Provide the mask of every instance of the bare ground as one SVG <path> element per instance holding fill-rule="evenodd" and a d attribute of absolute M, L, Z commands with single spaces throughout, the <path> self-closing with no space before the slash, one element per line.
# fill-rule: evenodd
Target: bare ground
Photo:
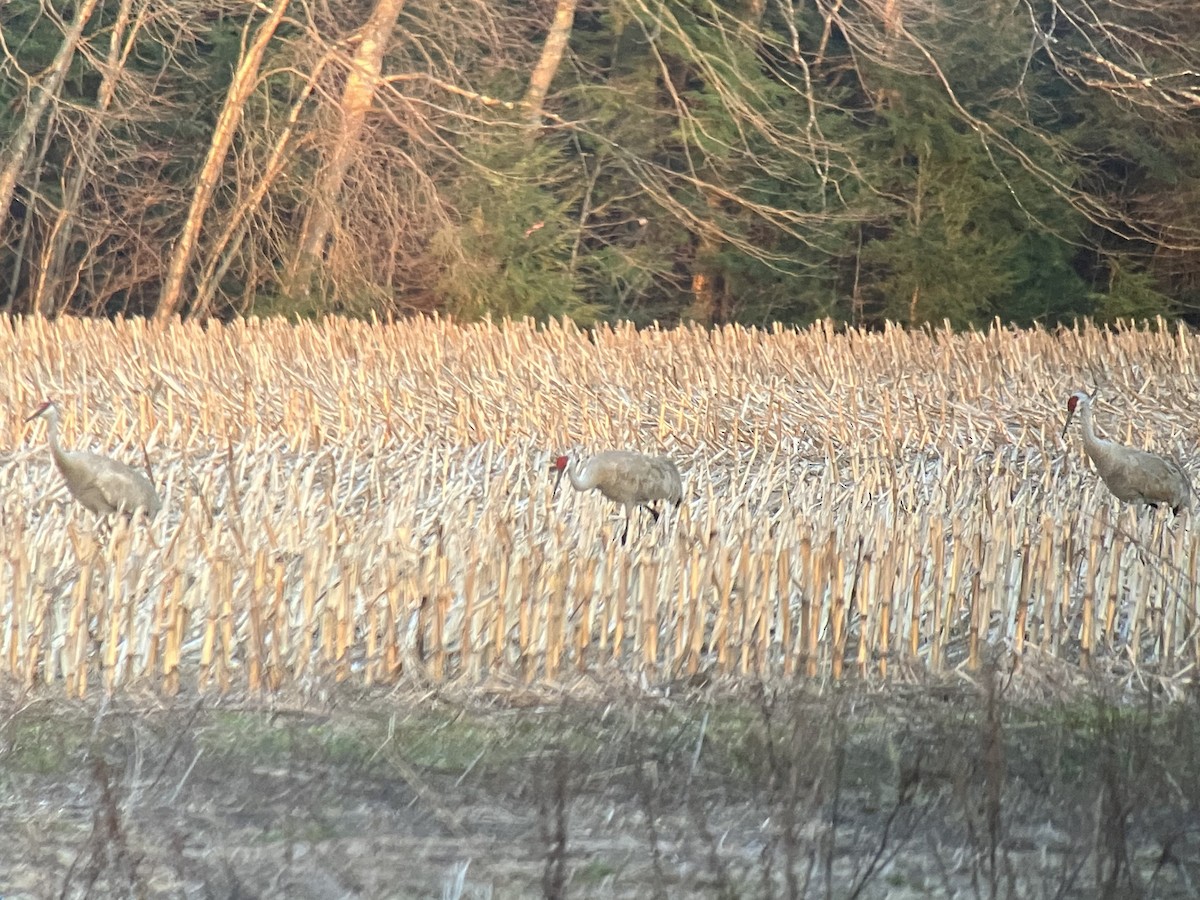
<path fill-rule="evenodd" d="M 1200 896 L 1200 717 L 1193 699 L 1162 705 L 1154 694 L 1117 701 L 1099 688 L 1052 700 L 1009 697 L 998 680 L 973 685 L 719 691 L 708 685 L 668 697 L 593 691 L 585 702 L 560 694 L 507 693 L 488 702 L 435 695 L 331 692 L 319 703 L 123 696 L 109 701 L 71 702 L 49 694 L 0 696 L 0 897 L 294 898 L 771 897 L 1190 898 Z"/>

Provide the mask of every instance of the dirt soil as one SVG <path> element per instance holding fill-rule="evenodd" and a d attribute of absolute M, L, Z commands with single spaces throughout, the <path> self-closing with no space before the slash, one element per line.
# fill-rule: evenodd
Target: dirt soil
<path fill-rule="evenodd" d="M 671 697 L 512 694 L 469 702 L 431 694 L 329 694 L 320 702 L 137 697 L 71 703 L 54 694 L 0 696 L 0 898 L 289 898 L 748 897 L 860 897 L 1167 898 L 1200 897 L 1200 721 L 1195 704 L 1115 703 L 1095 695 L 1056 703 L 1016 704 L 995 690 L 964 687 L 715 692 L 710 687 Z"/>

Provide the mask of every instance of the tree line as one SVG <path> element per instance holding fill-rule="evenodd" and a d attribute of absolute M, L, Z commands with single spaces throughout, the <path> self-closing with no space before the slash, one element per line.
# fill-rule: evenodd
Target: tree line
<path fill-rule="evenodd" d="M 510 316 L 752 323 L 813 321 L 980 324 L 995 317 L 1018 324 L 1163 315 L 1200 321 L 1200 19 L 1191 0 L 1135 0 L 1103 5 L 1077 0 L 374 0 L 8 0 L 0 15 L 0 312 L 216 318 L 247 314 L 391 316 L 438 311 L 466 318 Z"/>

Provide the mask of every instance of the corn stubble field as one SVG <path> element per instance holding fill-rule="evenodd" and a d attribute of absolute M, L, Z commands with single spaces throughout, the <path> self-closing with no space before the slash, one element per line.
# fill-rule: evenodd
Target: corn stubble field
<path fill-rule="evenodd" d="M 455 684 L 469 690 L 621 680 L 657 687 L 684 678 L 895 677 L 979 666 L 998 647 L 1013 661 L 1031 654 L 1170 680 L 1194 666 L 1200 646 L 1197 586 L 1200 546 L 1192 520 L 1120 507 L 1083 456 L 1078 423 L 1060 439 L 1067 393 L 1100 382 L 1097 423 L 1112 438 L 1178 456 L 1196 477 L 1197 441 L 1192 415 L 1200 340 L 1182 330 L 900 331 L 646 329 L 411 321 L 387 326 L 340 320 L 298 325 L 253 321 L 224 326 L 20 319 L 3 324 L 0 600 L 0 663 L 10 681 L 61 685 L 74 696 L 139 684 L 167 691 L 314 690 L 337 682 Z M 141 466 L 144 448 L 165 509 L 153 522 L 116 523 L 110 536 L 68 495 L 47 451 L 44 424 L 22 422 L 45 395 L 60 400 L 65 446 L 96 450 Z M 588 453 L 611 447 L 671 455 L 684 476 L 684 504 L 654 525 L 642 514 L 621 547 L 622 510 L 596 494 L 553 489 L 550 462 L 560 452 Z"/>

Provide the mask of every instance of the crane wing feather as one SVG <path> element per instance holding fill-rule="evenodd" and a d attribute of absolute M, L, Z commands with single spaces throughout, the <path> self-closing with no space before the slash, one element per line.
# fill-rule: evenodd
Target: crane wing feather
<path fill-rule="evenodd" d="M 115 462 L 112 467 L 108 468 L 97 475 L 96 486 L 116 510 L 132 511 L 138 508 L 144 508 L 150 515 L 158 511 L 159 501 L 153 486 L 145 475 L 131 468 L 124 467 Z"/>
<path fill-rule="evenodd" d="M 579 481 L 588 488 L 595 487 L 610 500 L 622 503 L 644 503 L 654 500 L 664 499 L 674 503 L 682 498 L 681 480 L 675 464 L 667 457 L 653 457 L 632 451 L 614 450 L 599 453 L 592 457 L 583 468 Z"/>
<path fill-rule="evenodd" d="M 144 508 L 149 515 L 154 515 L 160 508 L 160 501 L 150 480 L 141 472 L 117 461 L 93 453 L 70 453 L 59 463 L 71 493 L 87 508 L 101 515 Z"/>
<path fill-rule="evenodd" d="M 1190 506 L 1191 490 L 1190 480 L 1179 465 L 1159 455 L 1140 449 L 1113 445 L 1114 452 L 1109 453 L 1103 464 L 1097 459 L 1097 469 L 1108 487 L 1117 498 L 1129 502 L 1165 503 L 1174 506 Z"/>

